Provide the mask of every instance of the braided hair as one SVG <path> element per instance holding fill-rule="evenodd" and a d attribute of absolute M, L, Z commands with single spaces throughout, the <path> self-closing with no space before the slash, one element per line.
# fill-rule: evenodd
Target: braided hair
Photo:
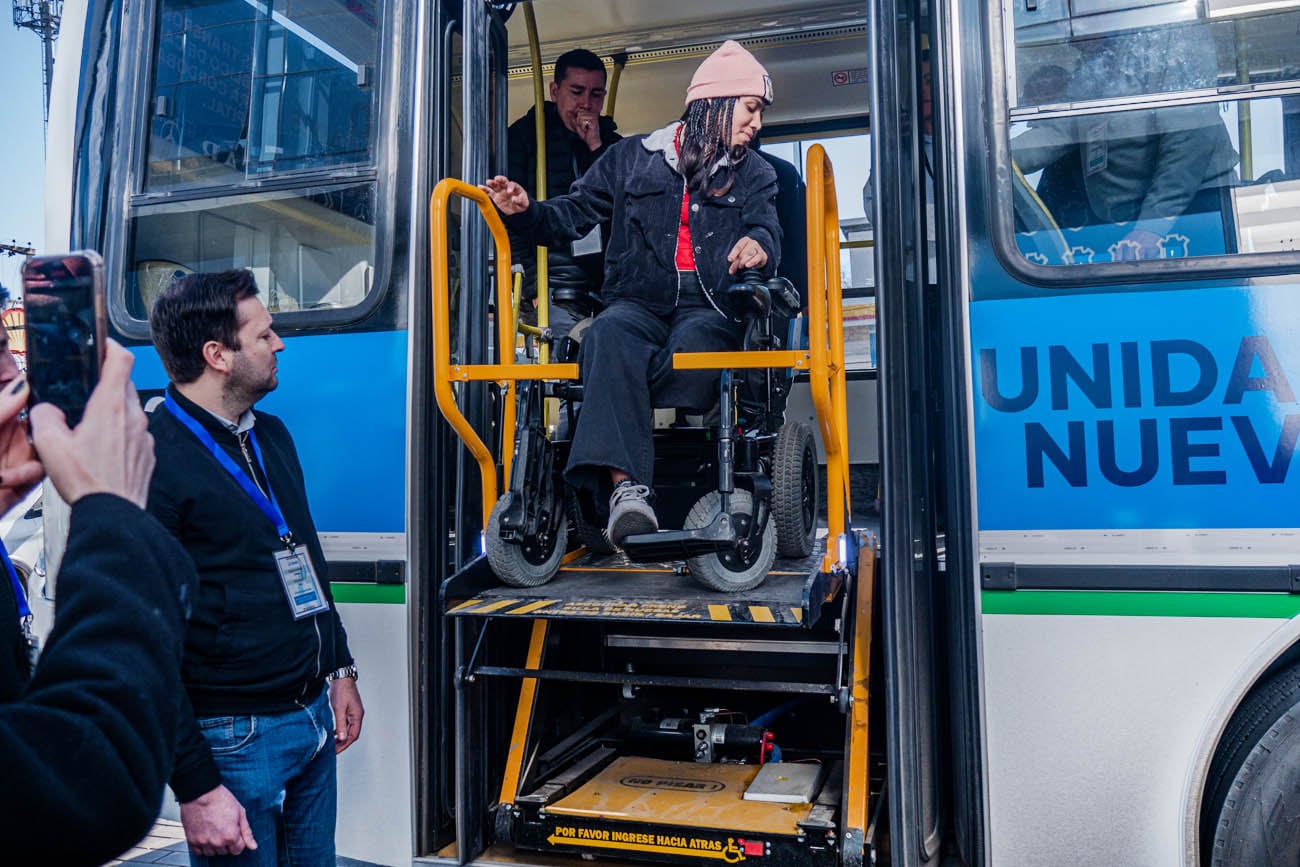
<path fill-rule="evenodd" d="M 731 143 L 733 115 L 737 97 L 710 97 L 691 101 L 682 117 L 684 124 L 681 135 L 679 163 L 690 192 L 697 195 L 721 196 L 730 189 L 734 181 L 734 170 L 748 151 L 744 145 L 733 147 Z M 722 164 L 718 169 L 717 186 L 709 189 L 713 168 L 721 160 Z"/>

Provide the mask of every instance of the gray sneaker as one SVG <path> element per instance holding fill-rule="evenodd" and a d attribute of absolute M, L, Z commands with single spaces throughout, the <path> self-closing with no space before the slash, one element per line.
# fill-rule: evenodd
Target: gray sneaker
<path fill-rule="evenodd" d="M 648 501 L 650 490 L 648 486 L 636 484 L 629 479 L 617 484 L 610 498 L 609 505 L 610 512 L 607 527 L 607 536 L 612 544 L 620 545 L 625 538 L 634 535 L 656 532 L 658 528 L 658 523 L 654 512 Z"/>

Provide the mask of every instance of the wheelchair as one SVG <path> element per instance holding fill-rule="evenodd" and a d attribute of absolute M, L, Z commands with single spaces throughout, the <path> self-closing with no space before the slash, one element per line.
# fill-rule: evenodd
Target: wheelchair
<path fill-rule="evenodd" d="M 706 353 L 722 359 L 697 358 L 695 366 L 719 369 L 717 411 L 701 418 L 677 413 L 672 423 L 655 429 L 656 512 L 666 530 L 628 537 L 617 550 L 605 536 L 603 504 L 587 492 L 570 489 L 561 476 L 572 441 L 547 431 L 547 398 L 559 398 L 571 432 L 581 412 L 582 384 L 575 382 L 541 380 L 520 382 L 515 398 L 514 450 L 507 488 L 491 510 L 485 532 L 485 552 L 496 576 L 507 586 L 536 587 L 551 580 L 579 546 L 596 556 L 622 556 L 634 564 L 682 562 L 693 578 L 711 591 L 728 592 L 751 590 L 763 583 L 778 556 L 805 559 L 812 552 L 817 534 L 818 464 L 813 430 L 805 423 L 784 421 L 784 406 L 793 377 L 788 369 L 725 367 L 726 354 Z M 744 325 L 741 351 L 781 349 L 794 340 L 780 325 L 797 321 L 801 300 L 789 281 L 778 276 L 766 281 L 756 272 L 745 272 L 725 290 L 726 302 Z M 556 290 L 552 298 L 580 318 L 598 313 L 600 300 L 586 293 Z M 558 361 L 575 361 L 578 343 L 567 337 L 553 348 Z"/>

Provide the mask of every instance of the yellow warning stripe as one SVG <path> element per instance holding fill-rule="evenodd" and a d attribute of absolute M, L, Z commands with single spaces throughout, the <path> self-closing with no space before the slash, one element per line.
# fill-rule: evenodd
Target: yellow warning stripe
<path fill-rule="evenodd" d="M 508 612 L 511 615 L 521 615 L 530 613 L 555 604 L 560 600 L 552 599 L 547 600 L 538 600 L 519 607 Z"/>
<path fill-rule="evenodd" d="M 792 607 L 791 610 L 793 614 L 796 621 L 802 623 L 803 615 L 803 610 L 799 608 Z"/>
<path fill-rule="evenodd" d="M 750 605 L 749 610 L 752 620 L 757 623 L 772 623 L 776 622 L 772 610 L 766 606 Z"/>
<path fill-rule="evenodd" d="M 588 548 L 582 546 L 564 555 L 561 561 L 562 565 L 570 563 L 589 553 Z"/>
<path fill-rule="evenodd" d="M 709 604 L 708 607 L 709 614 L 711 619 L 717 621 L 731 621 L 732 619 L 728 606 L 719 604 Z"/>
<path fill-rule="evenodd" d="M 494 602 L 489 603 L 475 610 L 474 613 L 479 614 L 484 614 L 494 612 L 508 606 L 516 604 L 519 601 L 515 599 L 501 599 Z"/>
<path fill-rule="evenodd" d="M 479 598 L 475 598 L 462 603 L 449 610 L 448 613 L 455 613 L 474 606 L 481 604 L 483 600 Z"/>
<path fill-rule="evenodd" d="M 745 856 L 732 839 L 727 840 L 730 848 L 717 851 L 671 846 L 562 837 L 553 834 L 546 839 L 550 844 L 580 847 L 588 847 L 617 850 L 649 852 L 716 860 L 721 860 L 731 863 L 745 860 Z"/>

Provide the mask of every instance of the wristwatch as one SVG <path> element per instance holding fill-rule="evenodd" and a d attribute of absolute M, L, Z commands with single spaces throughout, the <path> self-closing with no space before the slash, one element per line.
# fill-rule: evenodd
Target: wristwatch
<path fill-rule="evenodd" d="M 339 668 L 326 676 L 327 681 L 333 681 L 342 678 L 352 678 L 355 682 L 358 678 L 358 672 L 357 667 L 354 663 Z"/>

